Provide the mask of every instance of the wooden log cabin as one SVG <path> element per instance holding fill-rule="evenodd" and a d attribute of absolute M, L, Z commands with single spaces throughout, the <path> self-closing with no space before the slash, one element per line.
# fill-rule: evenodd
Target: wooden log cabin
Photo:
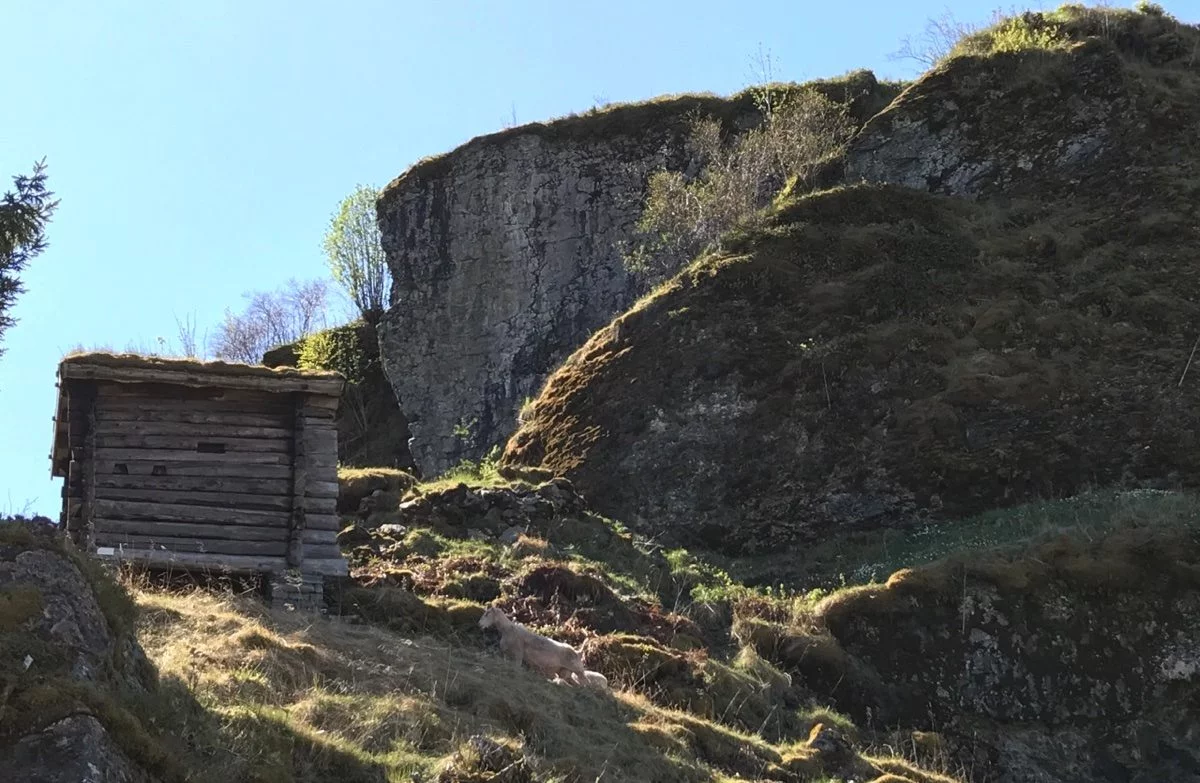
<path fill-rule="evenodd" d="M 323 579 L 348 573 L 337 543 L 337 435 L 334 419 L 344 381 L 339 374 L 282 368 L 83 352 L 64 358 L 58 367 L 58 396 L 51 475 L 64 478 L 61 524 L 79 546 L 103 558 L 134 563 L 148 568 L 262 574 L 267 597 L 313 609 L 321 606 Z"/>

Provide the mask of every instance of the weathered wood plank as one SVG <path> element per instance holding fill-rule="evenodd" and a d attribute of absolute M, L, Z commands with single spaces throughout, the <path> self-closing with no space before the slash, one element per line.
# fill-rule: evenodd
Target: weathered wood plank
<path fill-rule="evenodd" d="M 222 477 L 218 476 L 182 476 L 170 475 L 160 476 L 141 474 L 110 473 L 98 473 L 97 483 L 100 488 L 162 490 L 173 490 L 185 492 L 206 492 L 244 494 L 290 498 L 291 491 L 290 480 L 283 478 L 247 478 L 239 476 Z"/>
<path fill-rule="evenodd" d="M 307 485 L 307 497 L 337 498 L 340 490 L 340 486 L 336 480 L 330 481 L 318 481 L 310 480 Z"/>
<path fill-rule="evenodd" d="M 308 460 L 308 466 L 311 472 L 315 468 L 332 468 L 334 478 L 336 479 L 337 453 L 310 453 L 307 458 Z"/>
<path fill-rule="evenodd" d="M 343 576 L 347 575 L 349 570 L 347 561 L 340 556 L 320 559 L 312 558 L 305 560 L 304 567 L 304 572 L 319 574 L 326 576 Z"/>
<path fill-rule="evenodd" d="M 340 548 L 335 544 L 310 544 L 306 542 L 305 547 L 305 556 L 304 567 L 306 568 L 309 561 L 316 560 L 326 560 L 341 557 L 342 555 Z"/>
<path fill-rule="evenodd" d="M 108 411 L 136 410 L 166 412 L 184 411 L 188 410 L 209 413 L 231 413 L 277 416 L 286 416 L 287 409 L 282 400 L 266 400 L 261 402 L 241 400 L 199 399 L 186 399 L 170 395 L 160 398 L 149 397 L 145 398 L 119 396 L 109 396 L 102 398 L 101 406 Z"/>
<path fill-rule="evenodd" d="M 117 422 L 150 424 L 159 423 L 185 425 L 189 424 L 275 428 L 291 428 L 290 419 L 282 412 L 275 413 L 266 411 L 240 412 L 236 411 L 199 409 L 193 406 L 173 406 L 169 409 L 157 409 L 132 405 L 127 407 L 100 407 L 98 411 L 98 421 L 108 424 Z"/>
<path fill-rule="evenodd" d="M 158 539 L 169 539 L 173 538 L 212 541 L 275 542 L 282 547 L 286 545 L 285 531 L 278 527 L 261 527 L 240 525 L 198 524 L 175 522 L 152 522 L 133 520 L 118 520 L 101 518 L 96 521 L 97 535 L 121 536 L 132 535 Z M 313 530 L 304 530 L 305 544 L 336 546 L 337 531 Z"/>
<path fill-rule="evenodd" d="M 337 531 L 320 530 L 306 529 L 303 534 L 306 547 L 306 557 L 309 557 L 307 546 L 311 544 L 315 545 L 328 544 L 337 546 Z M 340 554 L 340 547 L 337 552 Z"/>
<path fill-rule="evenodd" d="M 97 381 L 97 388 L 100 396 L 164 400 L 211 400 L 233 402 L 269 403 L 287 406 L 287 394 L 279 394 L 261 390 L 251 390 L 229 387 L 219 384 L 200 387 L 186 386 L 168 383 L 148 382 L 129 382 Z"/>
<path fill-rule="evenodd" d="M 286 464 L 248 464 L 230 460 L 224 460 L 217 462 L 178 462 L 167 460 L 148 460 L 143 457 L 136 459 L 115 459 L 100 457 L 97 461 L 97 472 L 118 475 L 122 472 L 137 476 L 152 476 L 159 467 L 163 476 L 191 476 L 238 477 L 268 479 L 282 479 L 290 483 L 291 466 Z M 215 455 L 222 458 L 226 455 Z"/>
<path fill-rule="evenodd" d="M 340 396 L 330 396 L 306 395 L 306 415 L 311 415 L 319 411 L 328 410 L 337 410 L 340 403 Z"/>
<path fill-rule="evenodd" d="M 96 521 L 98 530 L 116 534 L 127 533 L 155 536 L 254 541 L 272 541 L 286 543 L 286 529 L 280 526 L 235 525 L 211 523 L 164 522 L 156 521 L 102 518 Z"/>
<path fill-rule="evenodd" d="M 271 510 L 290 511 L 292 501 L 289 496 L 261 495 L 249 493 L 189 491 L 169 489 L 152 489 L 100 486 L 97 490 L 97 498 L 104 500 L 119 500 L 142 501 L 174 505 L 179 504 L 216 507 L 234 509 Z"/>
<path fill-rule="evenodd" d="M 187 436 L 194 439 L 248 438 L 271 440 L 289 440 L 293 435 L 288 427 L 247 426 L 217 422 L 134 421 L 100 421 L 97 427 L 98 434 L 109 436 Z"/>
<path fill-rule="evenodd" d="M 305 444 L 311 454 L 331 453 L 336 455 L 337 447 L 337 432 L 334 428 L 316 429 L 304 427 L 303 438 Z"/>
<path fill-rule="evenodd" d="M 247 510 L 178 504 L 169 504 L 134 501 L 96 500 L 96 516 L 117 519 L 193 522 L 212 522 L 237 525 L 284 526 L 288 525 L 288 513 L 279 511 Z"/>
<path fill-rule="evenodd" d="M 179 504 L 216 507 L 240 510 L 275 510 L 288 512 L 293 508 L 294 499 L 284 486 L 279 494 L 266 494 L 243 492 L 232 492 L 219 489 L 215 491 L 148 488 L 125 482 L 113 487 L 107 479 L 118 478 L 140 480 L 157 477 L 108 476 L 97 479 L 97 498 L 104 500 L 126 500 L 151 502 L 175 505 Z M 306 513 L 329 514 L 336 512 L 336 498 L 316 498 L 305 496 L 302 500 Z"/>
<path fill-rule="evenodd" d="M 316 480 L 326 483 L 338 483 L 338 467 L 336 462 L 329 464 L 325 464 L 317 466 L 310 466 L 310 473 Z"/>
<path fill-rule="evenodd" d="M 252 541 L 205 539 L 158 536 L 151 536 L 123 533 L 105 533 L 96 535 L 96 546 L 130 547 L 136 549 L 163 549 L 174 552 L 258 556 L 269 556 L 274 557 L 283 555 L 287 545 L 281 541 Z"/>
<path fill-rule="evenodd" d="M 102 557 L 114 560 L 142 563 L 158 567 L 182 567 L 220 571 L 226 570 L 230 571 L 255 573 L 284 571 L 287 563 L 283 557 L 264 557 L 175 552 L 156 550 L 126 548 L 110 554 L 97 553 Z M 316 561 L 316 565 L 311 569 L 316 573 L 325 573 L 321 569 L 330 567 L 322 565 L 328 561 Z M 334 571 L 330 570 L 330 574 L 337 575 Z"/>
<path fill-rule="evenodd" d="M 183 367 L 155 369 L 128 367 L 116 367 L 78 362 L 60 364 L 60 377 L 67 378 L 126 383 L 153 383 L 208 388 L 258 390 L 276 393 L 303 392 L 332 395 L 340 394 L 344 381 L 339 377 L 316 377 L 277 373 L 270 375 L 249 375 L 235 370 L 228 374 L 194 370 Z"/>
<path fill-rule="evenodd" d="M 288 454 L 291 450 L 290 439 L 275 439 L 216 437 L 174 434 L 158 435 L 108 434 L 101 437 L 99 441 L 107 449 L 134 449 L 175 450 L 187 452 L 196 452 L 201 442 L 220 447 L 223 451 L 200 451 L 211 458 L 214 453 L 221 454 L 267 453 Z"/>
<path fill-rule="evenodd" d="M 217 455 L 192 451 L 169 449 L 103 448 L 97 448 L 97 458 L 101 460 L 118 461 L 132 460 L 183 463 L 187 462 L 245 464 L 279 465 L 288 466 L 291 457 L 287 454 L 256 452 L 229 452 Z"/>
<path fill-rule="evenodd" d="M 344 526 L 341 521 L 340 517 L 336 514 L 325 513 L 327 514 L 309 514 L 306 518 L 307 527 L 310 529 L 339 531 Z"/>

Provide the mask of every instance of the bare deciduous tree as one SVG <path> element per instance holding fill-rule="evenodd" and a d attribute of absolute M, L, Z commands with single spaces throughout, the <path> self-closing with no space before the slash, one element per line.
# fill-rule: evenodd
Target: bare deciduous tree
<path fill-rule="evenodd" d="M 928 18 L 923 32 L 916 36 L 907 36 L 902 40 L 900 49 L 888 56 L 893 60 L 911 60 L 926 68 L 932 68 L 952 52 L 960 41 L 980 31 L 980 26 L 957 20 L 948 7 L 940 16 Z M 993 15 L 993 22 L 998 21 L 1002 15 L 997 10 Z"/>
<path fill-rule="evenodd" d="M 211 346 L 211 352 L 216 358 L 249 363 L 259 363 L 267 350 L 299 339 L 327 326 L 327 283 L 320 279 L 302 282 L 293 279 L 278 290 L 267 292 L 259 291 L 246 293 L 247 305 L 240 314 L 226 308 L 224 319 L 218 327 Z"/>
<path fill-rule="evenodd" d="M 175 319 L 181 355 L 187 358 L 203 358 L 204 348 L 207 340 L 198 338 L 198 325 L 193 313 L 189 314 L 181 320 L 177 315 Z"/>

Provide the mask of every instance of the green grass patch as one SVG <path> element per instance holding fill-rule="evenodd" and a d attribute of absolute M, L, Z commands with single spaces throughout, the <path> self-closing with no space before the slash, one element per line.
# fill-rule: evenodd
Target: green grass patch
<path fill-rule="evenodd" d="M 965 553 L 1028 545 L 1049 535 L 1062 534 L 1092 538 L 1130 524 L 1193 524 L 1200 520 L 1200 495 L 1156 490 L 1093 491 L 1065 499 L 1037 501 L 1007 509 L 994 510 L 960 520 L 918 525 L 906 530 L 883 530 L 848 534 L 837 539 L 783 555 L 722 561 L 729 573 L 750 584 L 785 582 L 796 592 L 837 589 L 850 586 L 882 582 L 896 571 Z"/>

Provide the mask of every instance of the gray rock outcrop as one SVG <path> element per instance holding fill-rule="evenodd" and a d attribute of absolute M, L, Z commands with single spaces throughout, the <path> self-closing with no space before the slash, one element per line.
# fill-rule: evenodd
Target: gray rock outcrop
<path fill-rule="evenodd" d="M 669 128 L 637 128 L 612 138 L 559 138 L 546 133 L 520 132 L 455 151 L 436 176 L 425 176 L 420 167 L 391 184 L 380 203 L 380 223 L 394 279 L 393 303 L 380 328 L 385 369 L 409 419 L 414 459 L 426 475 L 442 471 L 465 457 L 476 459 L 513 430 L 523 400 L 536 395 L 546 374 L 595 330 L 643 294 L 642 284 L 624 266 L 618 246 L 637 220 L 644 171 L 678 158 L 677 134 Z"/>
<path fill-rule="evenodd" d="M 409 422 L 413 459 L 425 475 L 441 472 L 464 458 L 478 459 L 513 433 L 523 402 L 537 395 L 546 376 L 595 331 L 634 303 L 653 282 L 630 274 L 623 263 L 621 245 L 629 239 L 641 211 L 647 174 L 659 168 L 688 169 L 684 143 L 690 111 L 720 117 L 732 131 L 752 125 L 759 117 L 748 94 L 727 99 L 697 96 L 658 100 L 513 129 L 474 140 L 444 156 L 421 162 L 387 186 L 377 205 L 382 241 L 393 276 L 391 306 L 379 328 L 383 366 Z M 898 85 L 880 83 L 866 70 L 835 80 L 810 84 L 834 100 L 845 101 L 856 120 L 864 122 L 897 94 Z"/>
<path fill-rule="evenodd" d="M 72 715 L 56 722 L 35 733 L 23 737 L 10 747 L 0 749 L 0 765 L 15 777 L 5 779 L 29 783 L 154 783 L 156 779 L 128 758 L 97 719 L 90 715 Z"/>
<path fill-rule="evenodd" d="M 123 612 L 123 601 L 111 595 L 103 600 L 83 558 L 71 556 L 70 546 L 48 520 L 0 520 L 0 651 L 0 682 L 6 683 L 0 721 L 0 779 L 36 783 L 152 783 L 161 778 L 128 753 L 128 735 L 137 721 L 127 713 L 114 725 L 106 724 L 119 713 L 114 696 L 118 691 L 145 692 L 142 652 L 126 632 L 115 633 L 109 613 Z"/>

